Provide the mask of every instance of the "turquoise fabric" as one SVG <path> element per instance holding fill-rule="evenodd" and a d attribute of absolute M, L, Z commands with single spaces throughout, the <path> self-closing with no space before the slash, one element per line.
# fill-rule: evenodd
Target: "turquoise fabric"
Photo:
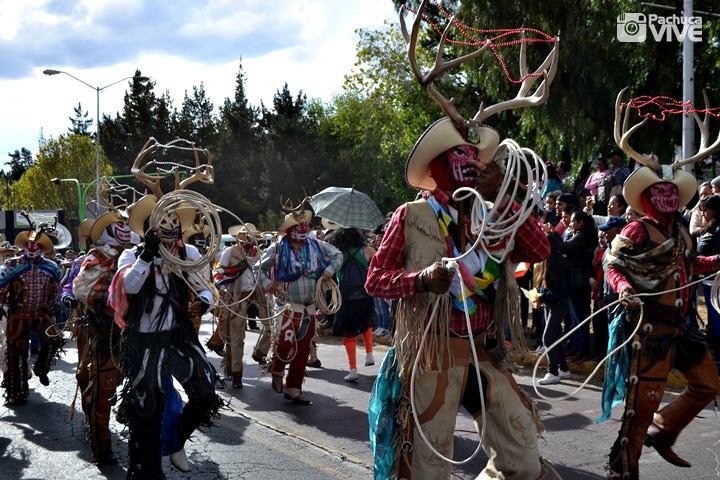
<path fill-rule="evenodd" d="M 627 392 L 626 382 L 629 370 L 630 360 L 630 343 L 607 360 L 605 371 L 605 376 L 602 395 L 602 415 L 596 419 L 596 423 L 602 423 L 610 418 L 612 408 L 623 402 Z M 625 323 L 626 319 L 625 309 L 621 309 L 619 314 L 615 316 L 609 326 L 609 332 L 608 353 L 610 352 L 627 340 L 628 336 Z"/>
<path fill-rule="evenodd" d="M 395 478 L 393 473 L 396 457 L 393 441 L 399 431 L 396 416 L 401 388 L 398 363 L 396 359 L 394 348 L 390 348 L 387 353 L 381 366 L 370 397 L 368 412 L 370 441 L 374 460 L 374 480 L 384 480 Z"/>

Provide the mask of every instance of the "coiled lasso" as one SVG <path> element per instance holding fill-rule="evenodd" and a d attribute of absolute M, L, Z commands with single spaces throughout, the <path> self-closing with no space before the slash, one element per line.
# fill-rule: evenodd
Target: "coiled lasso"
<path fill-rule="evenodd" d="M 598 314 L 615 306 L 625 300 L 629 299 L 663 295 L 666 293 L 676 292 L 693 286 L 706 280 L 711 276 L 706 276 L 683 286 L 659 292 L 641 293 L 637 293 L 620 298 L 597 310 L 547 348 L 538 358 L 535 363 L 533 370 L 532 381 L 535 392 L 540 398 L 549 401 L 560 401 L 565 400 L 573 396 L 585 387 L 596 374 L 607 360 L 631 342 L 642 326 L 647 333 L 652 330 L 652 324 L 647 324 L 643 327 L 644 311 L 642 301 L 640 304 L 639 319 L 638 317 L 637 324 L 632 332 L 625 341 L 606 355 L 580 385 L 568 394 L 558 397 L 548 397 L 539 392 L 536 381 L 538 368 L 542 359 L 553 349 L 559 345 L 585 324 Z M 718 304 L 718 286 L 720 283 L 720 271 L 712 275 L 713 280 L 711 304 L 715 309 Z"/>
<path fill-rule="evenodd" d="M 505 139 L 497 148 L 492 161 L 505 161 L 505 174 L 499 190 L 492 207 L 488 206 L 480 193 L 474 189 L 467 187 L 458 188 L 453 194 L 454 201 L 462 201 L 472 196 L 476 197 L 470 215 L 472 233 L 477 237 L 471 248 L 456 257 L 443 257 L 440 261 L 456 272 L 457 278 L 462 279 L 458 262 L 478 248 L 482 249 L 488 257 L 499 263 L 503 262 L 514 247 L 514 240 L 519 228 L 533 213 L 535 207 L 540 205 L 539 182 L 547 174 L 544 163 L 531 149 L 520 147 L 513 139 Z M 436 316 L 439 303 L 439 297 L 435 302 L 420 342 L 411 373 L 410 398 L 412 412 L 417 432 L 433 454 L 439 458 L 453 465 L 463 465 L 475 458 L 481 449 L 486 429 L 486 408 L 478 357 L 465 295 L 465 289 L 461 287 L 465 318 L 478 385 L 482 413 L 480 426 L 478 430 L 479 440 L 476 448 L 470 456 L 462 460 L 454 460 L 446 457 L 435 448 L 427 439 L 420 423 L 415 404 L 415 379 L 423 346 Z M 507 242 L 498 255 L 487 247 L 495 242 Z M 516 199 L 523 189 L 525 194 L 516 211 L 512 201 L 502 201 L 507 198 Z M 524 189 L 519 182 L 524 172 L 527 179 L 527 185 Z M 527 160 L 528 155 L 533 159 L 533 163 Z"/>

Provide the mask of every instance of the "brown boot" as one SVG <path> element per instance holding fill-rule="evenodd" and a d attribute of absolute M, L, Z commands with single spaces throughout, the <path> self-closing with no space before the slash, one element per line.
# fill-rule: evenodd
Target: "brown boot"
<path fill-rule="evenodd" d="M 277 374 L 273 373 L 272 376 L 272 389 L 277 393 L 283 393 L 283 375 L 281 374 Z"/>
<path fill-rule="evenodd" d="M 662 431 L 654 425 L 650 425 L 644 445 L 655 448 L 659 455 L 668 462 L 676 466 L 681 467 L 689 468 L 691 464 L 677 455 L 671 448 L 677 438 L 677 434 Z"/>

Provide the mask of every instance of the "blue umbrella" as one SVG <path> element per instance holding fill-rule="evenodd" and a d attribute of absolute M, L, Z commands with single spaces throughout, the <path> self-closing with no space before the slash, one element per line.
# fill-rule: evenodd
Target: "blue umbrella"
<path fill-rule="evenodd" d="M 367 194 L 358 191 L 353 188 L 337 187 L 328 187 L 312 197 L 309 203 L 317 216 L 328 219 L 345 228 L 355 228 L 373 230 L 384 222 L 384 217 L 375 203 Z"/>

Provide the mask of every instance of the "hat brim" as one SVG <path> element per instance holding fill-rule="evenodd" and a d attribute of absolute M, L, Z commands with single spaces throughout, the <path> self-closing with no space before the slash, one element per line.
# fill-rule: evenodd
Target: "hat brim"
<path fill-rule="evenodd" d="M 685 207 L 695 194 L 697 187 L 697 180 L 691 173 L 678 169 L 673 171 L 673 179 L 666 179 L 661 177 L 654 171 L 648 167 L 644 166 L 635 170 L 626 180 L 623 187 L 623 195 L 629 206 L 634 210 L 642 215 L 646 213 L 642 205 L 641 198 L 642 193 L 650 186 L 657 183 L 668 182 L 675 184 L 677 186 L 679 193 L 680 208 Z"/>
<path fill-rule="evenodd" d="M 461 145 L 472 145 L 479 149 L 479 160 L 488 162 L 492 157 L 499 144 L 500 139 L 497 131 L 487 126 L 480 126 L 479 133 L 479 141 L 474 143 L 465 139 L 457 130 L 452 122 L 448 117 L 444 117 L 427 128 L 417 141 L 406 162 L 406 181 L 413 187 L 426 190 L 434 190 L 437 186 L 430 174 L 430 163 L 437 156 L 451 148 Z"/>
<path fill-rule="evenodd" d="M 43 249 L 44 254 L 48 254 L 52 252 L 54 247 L 51 239 L 46 235 L 42 233 L 37 233 L 35 240 Z M 15 239 L 15 244 L 19 249 L 24 249 L 29 239 L 30 231 L 23 231 L 18 234 Z"/>
<path fill-rule="evenodd" d="M 252 235 L 259 239 L 260 233 L 255 226 L 251 223 L 245 223 L 244 225 L 240 224 L 230 226 L 228 229 L 228 234 L 236 237 L 241 234 Z"/>
<path fill-rule="evenodd" d="M 291 214 L 286 214 L 285 218 L 283 223 L 278 230 L 278 234 L 284 234 L 287 230 L 293 226 L 297 225 L 301 222 L 295 219 L 295 215 Z M 301 219 L 303 224 L 310 224 L 313 215 L 310 210 L 303 210 Z"/>
<path fill-rule="evenodd" d="M 92 225 L 89 234 L 89 238 L 93 243 L 97 243 L 103 232 L 108 226 L 114 223 L 127 221 L 127 219 L 122 217 L 117 213 L 113 211 L 108 211 L 95 220 Z"/>
<path fill-rule="evenodd" d="M 211 228 L 207 225 L 203 225 L 202 229 L 197 225 L 192 225 L 191 227 L 184 230 L 183 233 L 183 243 L 187 243 L 192 237 L 198 234 L 203 234 L 204 237 L 207 238 L 211 235 Z"/>
<path fill-rule="evenodd" d="M 128 224 L 131 230 L 136 233 L 141 237 L 144 237 L 144 223 L 150 216 L 157 202 L 157 199 L 155 195 L 145 195 L 129 208 L 129 215 Z"/>

